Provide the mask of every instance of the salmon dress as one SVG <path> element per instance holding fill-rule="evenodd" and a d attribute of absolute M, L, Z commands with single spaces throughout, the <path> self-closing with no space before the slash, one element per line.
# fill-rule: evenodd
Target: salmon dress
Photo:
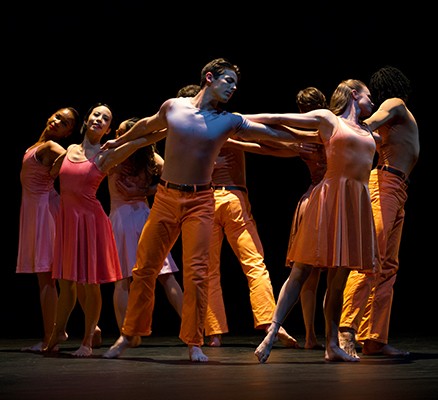
<path fill-rule="evenodd" d="M 122 275 L 115 241 L 110 220 L 96 196 L 97 189 L 106 175 L 97 168 L 93 158 L 85 161 L 74 162 L 69 159 L 67 154 L 64 159 L 59 173 L 60 185 L 60 209 L 57 220 L 58 226 L 54 256 L 53 278 L 74 281 L 78 283 L 99 284 L 116 281 L 122 279 Z"/>
<path fill-rule="evenodd" d="M 287 256 L 288 261 L 304 263 L 317 267 L 341 267 L 370 272 L 380 272 L 379 253 L 368 184 L 371 169 L 376 148 L 375 142 L 371 134 L 359 129 L 355 129 L 346 123 L 342 118 L 338 117 L 338 125 L 330 139 L 324 142 L 327 160 L 327 170 L 322 180 L 315 186 L 310 195 L 307 206 L 295 237 L 289 248 Z"/>
<path fill-rule="evenodd" d="M 22 166 L 20 174 L 20 178 L 22 190 L 20 214 L 19 237 L 18 251 L 16 273 L 35 273 L 50 272 L 52 269 L 55 235 L 55 216 L 59 208 L 59 195 L 54 186 L 54 180 L 50 174 L 51 167 L 41 164 L 36 157 L 36 153 L 40 145 L 27 150 L 23 157 Z"/>
<path fill-rule="evenodd" d="M 125 163 L 129 163 L 129 159 L 113 168 L 108 177 L 108 186 L 110 197 L 110 212 L 109 216 L 112 226 L 117 246 L 118 254 L 123 278 L 132 277 L 132 270 L 136 261 L 136 255 L 138 243 L 141 233 L 150 213 L 150 208 L 147 199 L 125 199 L 117 188 L 116 183 L 121 177 L 120 171 L 122 171 Z M 178 272 L 179 270 L 171 254 L 169 252 L 158 275 Z M 148 183 L 143 179 L 136 183 L 145 188 Z"/>

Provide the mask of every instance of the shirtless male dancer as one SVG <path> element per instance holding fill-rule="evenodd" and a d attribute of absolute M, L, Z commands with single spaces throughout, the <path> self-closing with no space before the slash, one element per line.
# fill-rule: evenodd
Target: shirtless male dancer
<path fill-rule="evenodd" d="M 215 201 L 215 216 L 210 249 L 208 302 L 205 325 L 205 334 L 208 338 L 208 345 L 212 347 L 218 347 L 222 345 L 222 334 L 228 333 L 228 326 L 223 298 L 221 282 L 220 257 L 223 240 L 225 235 L 238 259 L 247 278 L 255 329 L 267 329 L 270 325 L 275 307 L 275 300 L 269 272 L 264 261 L 263 249 L 250 206 L 246 184 L 246 167 L 244 150 L 252 151 L 256 153 L 275 155 L 284 151 L 281 147 L 272 149 L 252 142 L 229 139 L 222 149 L 216 161 L 212 176 Z M 201 90 L 199 85 L 191 84 L 183 87 L 177 92 L 177 97 L 193 97 Z M 291 336 L 282 333 L 278 339 L 287 347 L 298 348 L 298 342 Z M 295 156 L 299 155 L 299 149 L 303 148 L 303 144 L 280 142 L 276 140 L 270 142 L 275 144 L 280 143 L 293 149 L 287 151 Z M 230 142 L 235 144 L 237 148 L 229 147 Z M 309 143 L 305 146 L 314 146 Z"/>
<path fill-rule="evenodd" d="M 408 178 L 418 160 L 420 147 L 418 126 L 414 117 L 406 105 L 411 88 L 409 79 L 398 69 L 387 65 L 373 74 L 370 80 L 369 88 L 378 108 L 365 122 L 373 131 L 377 131 L 381 138 L 381 142 L 377 147 L 378 157 L 377 166 L 371 172 L 369 186 L 382 266 L 382 272 L 376 275 L 363 274 L 358 271 L 351 271 L 345 287 L 343 308 L 341 317 L 339 333 L 340 346 L 349 354 L 356 357 L 355 340 L 363 344 L 362 351 L 363 355 L 408 356 L 408 352 L 397 349 L 388 344 L 390 315 L 393 297 L 393 288 L 399 267 L 399 251 L 405 214 L 404 206 L 407 199 Z"/>
<path fill-rule="evenodd" d="M 208 357 L 202 352 L 204 324 L 207 306 L 209 249 L 214 217 L 214 195 L 211 186 L 211 178 L 215 161 L 222 146 L 229 137 L 248 139 L 276 139 L 294 142 L 304 139 L 281 128 L 275 129 L 264 124 L 251 122 L 242 116 L 221 110 L 218 103 L 227 103 L 235 92 L 240 74 L 239 68 L 222 57 L 208 62 L 201 71 L 200 92 L 193 97 L 179 97 L 166 100 L 155 115 L 141 119 L 123 135 L 104 144 L 103 149 L 120 146 L 139 137 L 145 138 L 145 145 L 153 143 L 166 137 L 164 166 L 150 215 L 144 227 L 138 244 L 136 264 L 133 269 L 133 278 L 121 335 L 105 354 L 103 358 L 116 358 L 136 342 L 136 336 L 148 336 L 152 333 L 151 329 L 154 304 L 156 279 L 165 259 L 181 232 L 182 240 L 184 297 L 181 326 L 179 337 L 188 347 L 190 360 L 194 362 L 208 362 Z M 278 333 L 287 335 L 284 331 Z"/>

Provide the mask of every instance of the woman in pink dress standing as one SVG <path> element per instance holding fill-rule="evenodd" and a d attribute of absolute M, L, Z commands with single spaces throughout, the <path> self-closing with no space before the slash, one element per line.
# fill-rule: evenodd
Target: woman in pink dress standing
<path fill-rule="evenodd" d="M 61 205 L 57 220 L 58 226 L 54 259 L 53 277 L 58 280 L 60 291 L 55 327 L 45 351 L 53 351 L 62 338 L 61 333 L 65 332 L 70 315 L 76 303 L 78 286 L 82 285 L 85 293 L 83 310 L 85 315 L 85 331 L 81 346 L 72 355 L 76 357 L 88 357 L 92 355 L 92 347 L 93 337 L 100 315 L 102 304 L 100 284 L 114 282 L 122 278 L 116 245 L 110 221 L 96 195 L 99 186 L 111 168 L 121 162 L 145 142 L 144 138 L 136 140 L 118 148 L 102 152 L 100 140 L 111 131 L 113 114 L 108 105 L 99 103 L 89 109 L 80 132 L 84 134 L 83 143 L 70 145 L 64 155 L 58 158 L 51 171 L 56 176 L 59 172 Z"/>
<path fill-rule="evenodd" d="M 55 215 L 59 207 L 59 195 L 54 186 L 55 179 L 50 175 L 52 165 L 56 158 L 66 151 L 58 142 L 72 134 L 79 123 L 79 114 L 73 107 L 64 107 L 59 109 L 48 118 L 46 125 L 37 142 L 28 148 L 24 154 L 20 176 L 22 192 L 21 200 L 18 251 L 16 273 L 35 274 L 38 278 L 40 302 L 42 314 L 44 335 L 41 341 L 34 345 L 22 349 L 22 351 L 41 352 L 48 344 L 55 320 L 58 297 L 56 282 L 52 277 L 53 256 L 55 235 Z M 65 331 L 60 334 L 65 335 Z"/>

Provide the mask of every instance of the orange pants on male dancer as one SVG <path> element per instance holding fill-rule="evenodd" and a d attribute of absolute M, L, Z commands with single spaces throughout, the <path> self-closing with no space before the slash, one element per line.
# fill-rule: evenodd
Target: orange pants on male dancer
<path fill-rule="evenodd" d="M 206 336 L 217 335 L 229 332 L 221 288 L 220 260 L 222 243 L 225 236 L 238 259 L 248 282 L 250 299 L 255 329 L 259 329 L 271 323 L 274 311 L 276 305 L 269 273 L 264 262 L 264 253 L 255 222 L 251 213 L 251 208 L 247 192 L 245 187 L 233 189 L 228 186 L 218 187 L 214 190 L 215 204 L 215 215 L 212 239 L 210 249 L 209 284 L 209 297 L 205 330 Z"/>
<path fill-rule="evenodd" d="M 396 275 L 399 268 L 399 251 L 405 214 L 404 206 L 407 200 L 407 182 L 401 177 L 391 172 L 378 169 L 373 169 L 370 174 L 369 187 L 372 206 L 382 264 L 382 272 L 375 276 L 371 276 L 355 271 L 351 271 L 344 291 L 344 301 L 340 324 L 340 327 L 354 328 L 356 335 L 356 340 L 360 342 L 371 340 L 387 344 L 389 336 L 389 325 L 393 296 L 393 289 L 396 279 Z"/>
<path fill-rule="evenodd" d="M 194 192 L 189 192 L 166 188 L 160 184 L 154 199 L 154 203 L 139 240 L 136 265 L 133 269 L 133 280 L 131 284 L 128 305 L 122 331 L 125 336 L 149 336 L 151 332 L 152 320 L 154 305 L 156 279 L 166 257 L 181 233 L 183 246 L 183 284 L 184 290 L 181 329 L 179 337 L 186 344 L 199 346 L 203 345 L 203 330 L 208 298 L 208 270 L 210 241 L 212 230 L 214 207 L 214 197 L 211 189 Z"/>

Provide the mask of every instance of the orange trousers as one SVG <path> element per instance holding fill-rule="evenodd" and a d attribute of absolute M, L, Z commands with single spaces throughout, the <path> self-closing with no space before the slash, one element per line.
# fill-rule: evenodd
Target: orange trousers
<path fill-rule="evenodd" d="M 203 335 L 208 296 L 208 275 L 209 249 L 213 226 L 214 212 L 214 201 L 213 190 L 206 190 L 198 192 L 187 192 L 171 189 L 158 185 L 157 191 L 151 211 L 139 239 L 136 263 L 133 269 L 133 280 L 131 284 L 126 314 L 122 329 L 122 333 L 129 336 L 149 336 L 152 332 L 151 328 L 155 297 L 155 287 L 157 277 L 167 256 L 181 233 L 182 236 L 183 287 L 184 291 L 181 327 L 179 338 L 188 345 L 203 345 Z"/>
<path fill-rule="evenodd" d="M 379 251 L 382 264 L 382 272 L 376 275 L 368 275 L 355 270 L 351 271 L 345 287 L 343 307 L 340 323 L 340 327 L 353 328 L 356 332 L 357 341 L 372 340 L 383 343 L 388 343 L 390 318 L 393 296 L 393 289 L 396 279 L 396 275 L 399 268 L 399 251 L 405 214 L 404 206 L 407 200 L 407 185 L 399 176 L 387 171 L 373 169 L 370 175 L 369 188 L 378 241 Z"/>
<path fill-rule="evenodd" d="M 213 232 L 210 248 L 209 283 L 208 305 L 205 326 L 205 332 L 206 336 L 228 333 L 228 327 L 221 284 L 220 259 L 223 240 L 225 236 L 239 261 L 248 282 L 250 300 L 254 321 L 254 327 L 258 329 L 271 323 L 276 304 L 269 273 L 264 262 L 264 253 L 255 222 L 251 213 L 251 209 L 247 192 L 236 190 L 224 190 L 220 189 L 214 191 L 215 203 L 215 214 Z"/>

